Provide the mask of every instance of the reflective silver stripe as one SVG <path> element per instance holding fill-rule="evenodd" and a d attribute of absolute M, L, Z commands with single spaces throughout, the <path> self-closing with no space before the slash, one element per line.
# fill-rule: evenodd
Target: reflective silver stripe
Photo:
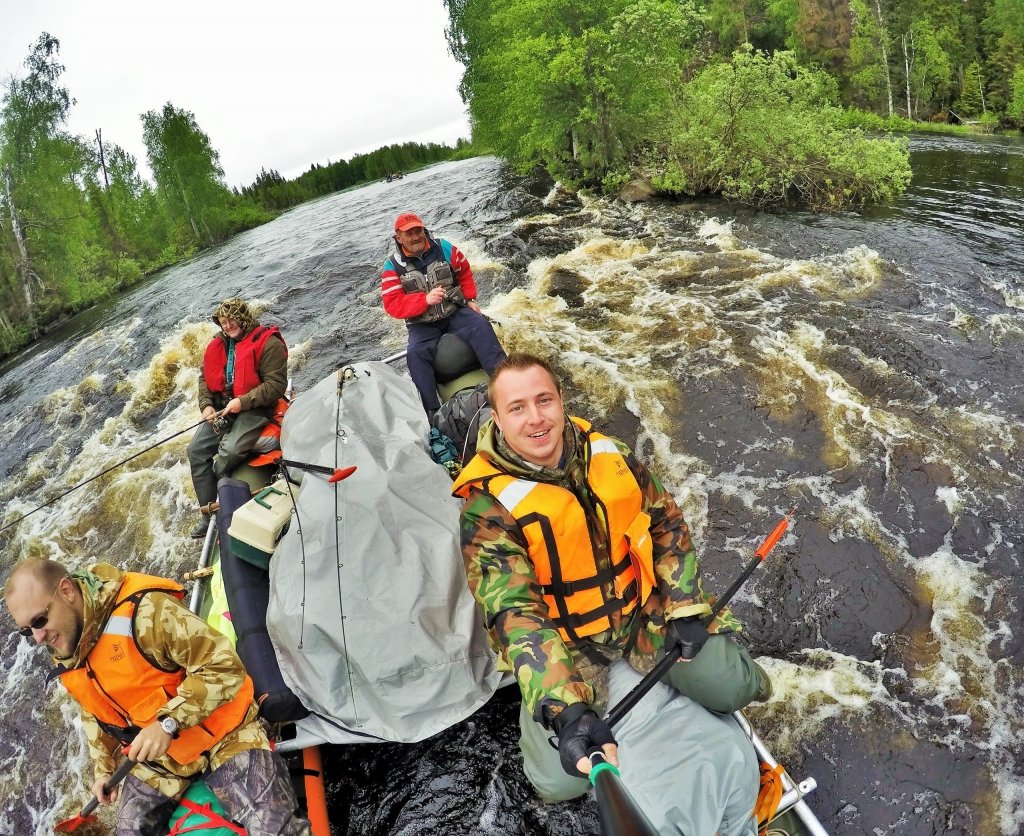
<path fill-rule="evenodd" d="M 108 620 L 102 634 L 113 635 L 132 636 L 131 625 L 131 618 L 127 616 L 111 616 Z"/>
<path fill-rule="evenodd" d="M 511 512 L 539 483 L 521 479 L 517 479 L 500 491 L 496 498 L 501 504 L 505 508 Z"/>
<path fill-rule="evenodd" d="M 594 440 L 591 444 L 591 450 L 592 454 L 612 453 L 621 454 L 614 442 L 609 439 L 600 439 L 598 440 Z"/>

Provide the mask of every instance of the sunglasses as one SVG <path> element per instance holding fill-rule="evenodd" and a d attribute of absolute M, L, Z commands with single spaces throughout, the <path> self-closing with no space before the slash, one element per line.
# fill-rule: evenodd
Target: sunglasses
<path fill-rule="evenodd" d="M 33 637 L 33 631 L 42 629 L 48 624 L 48 614 L 63 580 L 58 583 L 44 611 L 39 615 L 32 619 L 28 626 L 19 628 L 17 632 L 22 636 L 29 639 Z"/>

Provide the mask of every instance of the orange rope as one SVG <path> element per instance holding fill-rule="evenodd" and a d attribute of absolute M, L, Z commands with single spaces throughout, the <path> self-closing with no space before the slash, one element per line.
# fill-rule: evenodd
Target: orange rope
<path fill-rule="evenodd" d="M 755 810 L 760 836 L 764 836 L 770 823 L 776 814 L 784 792 L 782 776 L 784 771 L 781 764 L 773 767 L 763 761 L 760 765 L 760 787 Z"/>

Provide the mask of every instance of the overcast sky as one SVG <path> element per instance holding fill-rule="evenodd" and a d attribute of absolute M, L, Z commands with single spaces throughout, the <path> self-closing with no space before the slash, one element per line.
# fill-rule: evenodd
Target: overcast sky
<path fill-rule="evenodd" d="M 75 101 L 67 128 L 90 139 L 100 127 L 105 141 L 115 142 L 137 157 L 146 172 L 140 114 L 169 102 L 192 113 L 219 153 L 228 186 L 249 185 L 263 166 L 293 178 L 315 162 L 334 161 L 398 141 L 450 142 L 469 134 L 468 120 L 457 89 L 463 68 L 448 53 L 443 31 L 448 18 L 442 0 L 85 0 L 0 0 L 0 78 L 25 75 L 24 60 L 40 33 L 46 30 L 60 40 L 64 84 Z"/>

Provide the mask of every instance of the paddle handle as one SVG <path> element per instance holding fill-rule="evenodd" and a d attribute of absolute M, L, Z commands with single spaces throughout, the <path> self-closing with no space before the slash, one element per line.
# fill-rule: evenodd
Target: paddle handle
<path fill-rule="evenodd" d="M 107 794 L 124 779 L 136 764 L 136 761 L 126 759 L 117 769 L 110 778 L 103 786 L 104 794 Z M 79 814 L 84 818 L 89 815 L 96 809 L 99 804 L 99 799 L 94 795 Z"/>

